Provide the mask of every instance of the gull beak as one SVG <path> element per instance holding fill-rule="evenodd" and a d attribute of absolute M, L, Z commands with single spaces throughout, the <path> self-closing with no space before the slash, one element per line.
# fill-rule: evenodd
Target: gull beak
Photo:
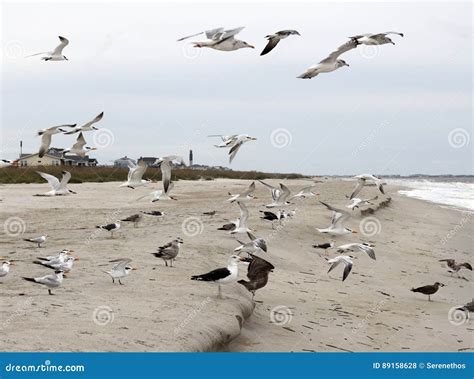
<path fill-rule="evenodd" d="M 12 266 L 17 265 L 12 261 L 10 261 L 10 265 L 14 265 Z"/>
<path fill-rule="evenodd" d="M 354 230 L 353 229 L 352 233 L 357 234 L 358 232 Z"/>
<path fill-rule="evenodd" d="M 350 65 L 346 63 L 345 62 L 345 66 L 350 67 Z"/>
<path fill-rule="evenodd" d="M 252 45 L 248 45 L 248 47 L 253 49 L 256 47 Z"/>
<path fill-rule="evenodd" d="M 135 267 L 130 270 L 135 271 L 139 269 Z"/>

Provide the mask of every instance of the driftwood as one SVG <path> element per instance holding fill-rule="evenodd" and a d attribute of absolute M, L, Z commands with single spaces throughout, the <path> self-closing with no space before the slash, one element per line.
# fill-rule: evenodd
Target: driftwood
<path fill-rule="evenodd" d="M 361 210 L 361 216 L 363 217 L 368 215 L 373 214 L 378 210 L 387 207 L 389 207 L 391 202 L 391 197 L 389 197 L 382 201 L 381 201 L 373 207 L 371 207 Z"/>

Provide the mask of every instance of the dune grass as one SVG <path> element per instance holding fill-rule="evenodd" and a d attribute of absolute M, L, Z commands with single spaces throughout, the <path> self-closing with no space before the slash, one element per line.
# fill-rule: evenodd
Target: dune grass
<path fill-rule="evenodd" d="M 71 171 L 72 177 L 69 183 L 98 182 L 109 182 L 126 181 L 128 172 L 127 168 L 103 166 L 99 167 L 82 167 L 60 166 L 44 166 L 40 167 L 9 167 L 0 169 L 0 184 L 30 183 L 41 183 L 45 181 L 35 171 L 41 171 L 55 176 L 60 177 L 63 170 Z M 291 179 L 304 178 L 305 176 L 298 174 L 288 174 L 266 173 L 254 171 L 232 171 L 213 169 L 205 170 L 201 170 L 186 168 L 175 168 L 172 172 L 172 180 L 212 180 L 217 178 L 240 179 L 252 180 L 272 178 Z M 159 168 L 148 168 L 143 178 L 159 181 L 161 179 L 161 172 Z"/>

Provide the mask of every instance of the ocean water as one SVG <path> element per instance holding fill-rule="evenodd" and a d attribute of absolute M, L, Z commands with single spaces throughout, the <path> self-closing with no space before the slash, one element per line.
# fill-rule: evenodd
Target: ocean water
<path fill-rule="evenodd" d="M 430 180 L 392 179 L 386 179 L 388 185 L 392 184 L 402 186 L 408 188 L 397 191 L 402 195 L 456 208 L 463 210 L 467 210 L 474 211 L 474 184 L 472 180 L 458 181 L 449 181 L 448 179 Z"/>

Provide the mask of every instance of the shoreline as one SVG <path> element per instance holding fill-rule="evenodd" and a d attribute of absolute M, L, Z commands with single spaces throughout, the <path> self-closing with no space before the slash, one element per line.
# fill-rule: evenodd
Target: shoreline
<path fill-rule="evenodd" d="M 377 261 L 372 261 L 364 254 L 357 252 L 353 271 L 343 283 L 339 267 L 328 275 L 326 259 L 336 253 L 315 250 L 310 245 L 328 240 L 314 229 L 328 225 L 331 214 L 318 204 L 320 199 L 339 207 L 345 205 L 344 194 L 350 193 L 354 183 L 331 179 L 315 185 L 320 197 L 295 202 L 296 217 L 276 232 L 258 214 L 271 195 L 267 189 L 257 184 L 256 199 L 249 204 L 251 227 L 269 243 L 269 253 L 262 256 L 276 266 L 266 287 L 258 291 L 253 304 L 249 291 L 237 284 L 223 286 L 224 300 L 216 300 L 216 285 L 191 281 L 189 277 L 223 265 L 237 244 L 231 236 L 215 229 L 238 215 L 238 207 L 224 202 L 228 192 L 237 193 L 248 186 L 249 181 L 219 179 L 212 181 L 178 181 L 174 190 L 179 202 L 147 203 L 134 201 L 152 188 L 118 190 L 116 183 L 70 184 L 77 195 L 52 198 L 29 197 L 48 189 L 44 184 L 12 185 L 2 189 L 2 224 L 10 217 L 25 219 L 26 229 L 23 235 L 14 238 L 1 234 L 2 255 L 19 261 L 6 278 L 0 279 L 4 307 L 0 311 L 1 320 L 9 324 L 4 329 L 4 351 L 43 351 L 46 345 L 53 351 L 388 351 L 422 350 L 431 351 L 472 349 L 472 322 L 456 326 L 448 321 L 448 311 L 472 299 L 471 272 L 463 273 L 470 282 L 449 276 L 436 260 L 453 255 L 459 260 L 469 261 L 472 255 L 471 218 L 458 230 L 462 213 L 398 194 L 395 186 L 386 186 L 393 203 L 371 215 L 380 221 L 381 231 L 373 236 L 355 235 L 357 240 L 375 243 Z M 47 274 L 49 270 L 30 263 L 38 256 L 56 252 L 65 247 L 73 248 L 81 259 L 54 296 L 48 296 L 46 290 L 21 280 L 21 276 Z M 108 218 L 123 217 L 147 209 L 163 210 L 167 215 L 161 220 L 147 218 L 138 228 L 125 224 L 113 240 L 105 232 L 95 233 L 94 225 L 102 223 Z M 108 268 L 110 259 L 129 256 L 138 268 L 124 282 L 124 286 L 114 285 L 102 271 Z M 184 244 L 173 269 L 167 268 L 150 253 L 177 235 L 184 237 Z M 429 304 L 424 296 L 408 291 L 411 287 L 430 283 L 439 280 L 447 284 Z M 41 250 L 21 240 L 48 230 L 50 238 Z M 188 236 L 183 234 L 183 223 L 191 217 L 197 218 L 197 231 Z M 287 180 L 289 188 L 295 192 L 308 184 L 308 180 Z M 357 210 L 355 217 L 348 222 L 349 227 L 359 229 L 362 218 Z M 202 211 L 217 210 L 215 217 L 203 216 Z M 65 325 L 62 330 L 47 330 L 58 323 Z M 439 245 L 452 229 L 455 234 Z M 342 236 L 336 243 L 353 242 Z M 365 194 L 371 195 L 376 188 L 367 187 Z M 241 267 L 240 277 L 244 279 L 246 269 Z"/>

